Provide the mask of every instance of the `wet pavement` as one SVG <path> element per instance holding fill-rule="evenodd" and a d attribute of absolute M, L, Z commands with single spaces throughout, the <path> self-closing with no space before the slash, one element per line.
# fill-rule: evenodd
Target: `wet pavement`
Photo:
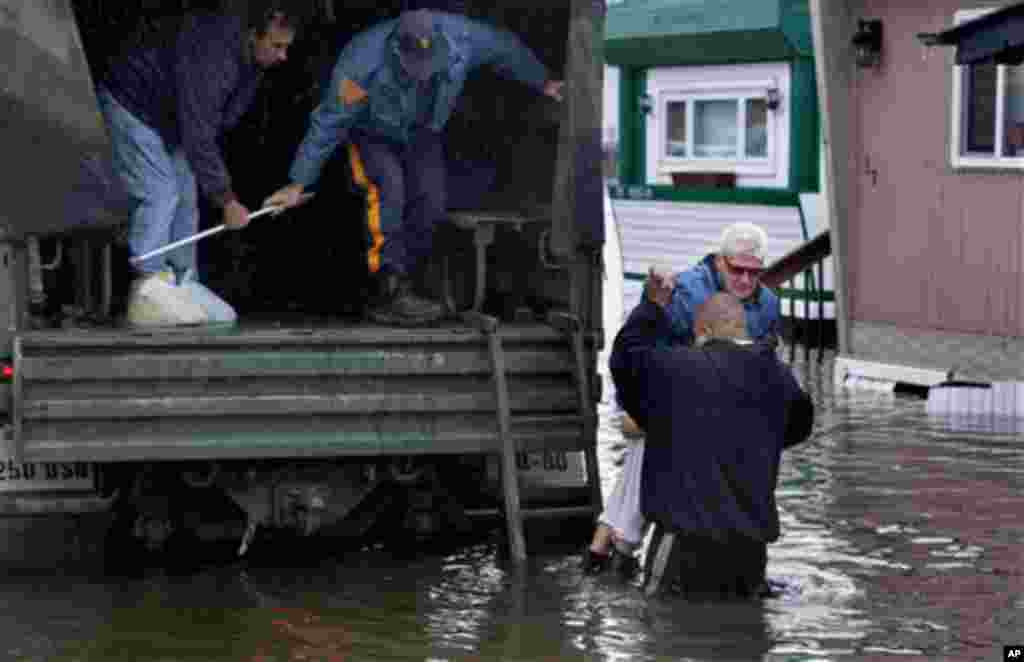
<path fill-rule="evenodd" d="M 408 560 L 379 551 L 352 553 L 330 560 L 267 568 L 224 567 L 183 576 L 154 575 L 134 580 L 95 579 L 83 574 L 8 576 L 0 589 L 0 660 L 113 660 L 665 660 L 1002 659 L 1002 645 L 1024 643 L 1024 423 L 928 419 L 922 399 L 833 388 L 829 361 L 795 366 L 819 405 L 813 440 L 785 455 L 778 494 L 784 535 L 769 551 L 768 577 L 781 587 L 777 595 L 758 603 L 689 604 L 679 599 L 645 600 L 636 587 L 612 577 L 583 577 L 578 566 L 585 539 L 559 544 L 529 538 L 533 559 L 520 571 L 503 560 L 492 542 L 485 541 L 456 551 Z M 602 476 L 609 490 L 623 442 L 606 407 L 601 420 Z"/>

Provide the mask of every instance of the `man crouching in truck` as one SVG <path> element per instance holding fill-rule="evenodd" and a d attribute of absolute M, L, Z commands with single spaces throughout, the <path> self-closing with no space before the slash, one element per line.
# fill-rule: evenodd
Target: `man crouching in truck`
<path fill-rule="evenodd" d="M 645 590 L 651 596 L 679 579 L 682 590 L 690 597 L 757 596 L 765 589 L 766 545 L 780 537 L 775 492 L 782 450 L 807 440 L 813 423 L 813 403 L 769 345 L 749 342 L 743 306 L 738 297 L 719 292 L 697 308 L 694 328 L 697 338 L 695 347 L 658 347 L 657 338 L 665 332 L 667 297 L 641 303 L 616 338 L 609 364 L 624 407 L 647 433 L 639 488 L 641 512 L 658 527 L 647 554 Z"/>
<path fill-rule="evenodd" d="M 249 210 L 237 199 L 217 141 L 223 132 L 236 124 L 252 102 L 265 71 L 285 60 L 298 26 L 298 18 L 286 0 L 252 0 L 247 22 L 238 16 L 193 13 L 182 18 L 180 23 L 161 31 L 154 43 L 116 59 L 98 89 L 99 104 L 111 136 L 114 167 L 129 194 L 140 203 L 132 214 L 129 231 L 129 250 L 136 273 L 127 309 L 127 323 L 135 327 L 236 321 L 234 309 L 198 282 L 195 243 L 140 262 L 139 256 L 196 233 L 198 226 L 197 180 L 199 190 L 222 210 L 224 225 L 235 230 L 248 225 Z"/>
<path fill-rule="evenodd" d="M 515 35 L 458 15 L 421 9 L 407 12 L 355 36 L 339 56 L 321 104 L 312 112 L 310 125 L 290 169 L 290 183 L 266 200 L 265 205 L 295 206 L 305 190 L 316 182 L 324 165 L 339 144 L 349 143 L 349 161 L 356 183 L 367 192 L 368 267 L 376 285 L 375 299 L 368 308 L 368 317 L 377 323 L 413 326 L 437 321 L 444 315 L 442 304 L 413 292 L 432 248 L 433 225 L 446 214 L 445 166 L 440 135 L 471 71 L 489 63 L 499 72 L 559 101 L 563 82 L 550 80 L 547 69 Z"/>

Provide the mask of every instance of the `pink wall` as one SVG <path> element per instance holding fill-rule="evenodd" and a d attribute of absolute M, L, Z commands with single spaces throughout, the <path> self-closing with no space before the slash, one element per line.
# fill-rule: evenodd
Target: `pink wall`
<path fill-rule="evenodd" d="M 851 204 L 849 224 L 849 307 L 851 320 L 890 323 L 903 327 L 1024 337 L 1024 278 L 1021 249 L 1024 236 L 1024 173 L 953 172 L 949 164 L 949 114 L 952 48 L 925 48 L 915 34 L 938 31 L 951 25 L 955 10 L 989 4 L 985 1 L 941 0 L 900 0 L 892 2 L 865 0 L 851 3 L 854 17 L 881 18 L 884 26 L 884 63 L 879 70 L 855 70 L 851 122 Z"/>

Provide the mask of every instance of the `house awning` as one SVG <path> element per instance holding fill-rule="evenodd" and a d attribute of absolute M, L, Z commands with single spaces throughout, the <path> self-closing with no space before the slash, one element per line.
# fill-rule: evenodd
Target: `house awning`
<path fill-rule="evenodd" d="M 605 27 L 605 61 L 611 65 L 644 67 L 735 63 L 813 57 L 808 0 L 622 0 L 609 3 Z"/>
<path fill-rule="evenodd" d="M 922 33 L 917 36 L 925 44 L 931 46 L 940 45 L 956 47 L 956 65 L 967 65 L 989 61 L 993 61 L 998 64 L 1018 65 L 1024 62 L 1024 3 L 1018 3 L 960 24 L 953 28 L 937 33 Z"/>

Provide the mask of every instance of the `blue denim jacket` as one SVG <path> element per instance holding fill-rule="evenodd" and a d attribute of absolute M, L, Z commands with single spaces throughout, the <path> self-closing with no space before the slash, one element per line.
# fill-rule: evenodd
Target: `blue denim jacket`
<path fill-rule="evenodd" d="M 669 320 L 667 335 L 659 336 L 659 346 L 680 345 L 691 345 L 694 340 L 694 310 L 713 295 L 723 289 L 714 261 L 715 257 L 712 253 L 691 269 L 678 274 L 671 301 L 666 310 Z M 759 287 L 754 296 L 744 304 L 748 334 L 753 341 L 765 341 L 777 334 L 780 317 L 780 308 L 778 296 L 768 288 Z"/>
<path fill-rule="evenodd" d="M 359 34 L 345 47 L 339 56 L 321 102 L 311 115 L 310 125 L 291 166 L 290 179 L 307 187 L 316 182 L 324 165 L 338 145 L 347 141 L 349 131 L 354 129 L 383 137 L 407 145 L 417 113 L 416 87 L 401 70 L 394 37 L 397 19 L 391 19 Z M 455 14 L 434 12 L 439 35 L 449 43 L 448 69 L 437 75 L 433 112 L 427 127 L 439 132 L 446 124 L 470 72 L 483 65 L 491 65 L 500 74 L 520 81 L 541 92 L 548 77 L 548 70 L 527 47 L 513 34 Z"/>

